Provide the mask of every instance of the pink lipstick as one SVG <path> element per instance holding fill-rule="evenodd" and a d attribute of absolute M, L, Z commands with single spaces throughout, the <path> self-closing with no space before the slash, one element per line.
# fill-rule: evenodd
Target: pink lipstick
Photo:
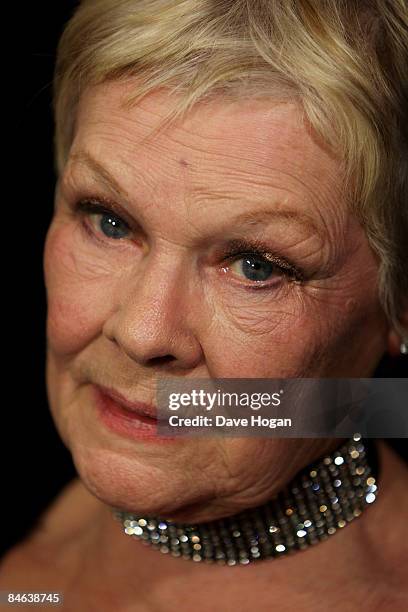
<path fill-rule="evenodd" d="M 157 432 L 157 408 L 152 405 L 141 402 L 130 401 L 117 391 L 103 386 L 92 384 L 91 390 L 95 406 L 100 417 L 105 426 L 116 433 L 133 439 L 145 441 L 152 441 L 164 443 L 168 442 L 172 442 L 176 439 L 169 436 L 159 436 Z"/>

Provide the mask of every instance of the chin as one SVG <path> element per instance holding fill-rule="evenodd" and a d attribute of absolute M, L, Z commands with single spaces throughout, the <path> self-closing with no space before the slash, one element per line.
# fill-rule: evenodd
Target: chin
<path fill-rule="evenodd" d="M 211 498 L 211 492 L 192 490 L 189 486 L 187 477 L 175 469 L 170 469 L 168 461 L 164 462 L 163 467 L 149 465 L 145 462 L 136 458 L 128 458 L 113 450 L 78 447 L 71 449 L 75 467 L 81 480 L 88 491 L 106 505 L 124 510 L 139 515 L 167 517 L 179 515 L 194 521 L 193 508 L 207 506 Z M 199 482 L 198 474 L 195 482 Z"/>

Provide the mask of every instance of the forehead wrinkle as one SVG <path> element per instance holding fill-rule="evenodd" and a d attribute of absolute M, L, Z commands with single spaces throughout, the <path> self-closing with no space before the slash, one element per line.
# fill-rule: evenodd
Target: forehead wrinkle
<path fill-rule="evenodd" d="M 241 226 L 243 228 L 255 228 L 260 225 L 273 222 L 291 222 L 299 225 L 313 233 L 321 235 L 319 228 L 312 216 L 298 210 L 280 206 L 279 202 L 274 202 L 270 207 L 257 210 L 247 210 L 236 216 L 228 217 L 228 224 L 234 224 L 235 227 Z M 113 174 L 86 149 L 82 149 L 70 155 L 70 163 L 74 165 L 77 164 L 82 164 L 91 169 L 91 171 L 111 189 L 121 197 L 128 198 L 128 193 L 119 183 Z M 205 200 L 209 201 L 216 200 L 219 205 L 223 201 L 244 201 L 242 194 L 237 195 L 222 193 L 219 191 L 205 190 Z M 202 206 L 203 200 L 204 190 L 200 190 L 200 203 Z M 188 212 L 194 214 L 192 210 Z"/>
<path fill-rule="evenodd" d="M 228 160 L 270 166 L 270 143 L 275 151 L 289 148 L 291 166 L 297 161 L 292 157 L 293 137 L 297 146 L 300 140 L 313 153 L 316 145 L 305 131 L 298 103 L 282 103 L 269 99 L 247 103 L 241 100 L 227 107 L 222 99 L 209 105 L 199 105 L 192 109 L 184 120 L 164 131 L 160 131 L 159 137 L 148 142 L 159 153 L 168 152 L 168 143 L 173 147 L 177 145 L 194 153 L 202 155 L 221 156 Z M 101 86 L 92 88 L 82 96 L 85 119 L 89 122 L 89 111 L 101 116 L 98 124 L 105 124 L 116 132 L 121 125 L 124 136 L 128 137 L 136 126 L 135 141 L 130 148 L 133 154 L 137 149 L 139 136 L 143 137 L 145 132 L 155 124 L 151 117 L 160 118 L 163 104 L 167 107 L 169 103 L 168 96 L 155 92 L 146 104 L 141 103 L 124 113 L 120 103 L 123 93 L 127 92 L 128 83 L 120 87 L 116 84 L 102 87 L 103 96 L 97 94 Z M 302 168 L 308 156 L 302 155 L 298 161 Z M 189 166 L 183 169 L 189 172 L 194 172 L 194 165 L 190 161 Z M 189 159 L 183 151 L 177 155 L 175 161 L 177 165 L 177 157 Z M 316 171 L 321 181 L 320 163 Z M 108 117 L 106 112 L 107 100 L 110 111 Z M 245 160 L 245 152 L 250 153 L 249 159 Z M 307 174 L 314 169 L 306 167 Z M 203 122 L 206 128 L 202 133 Z M 258 156 L 251 155 L 253 150 Z M 286 125 L 289 118 L 290 124 Z"/>

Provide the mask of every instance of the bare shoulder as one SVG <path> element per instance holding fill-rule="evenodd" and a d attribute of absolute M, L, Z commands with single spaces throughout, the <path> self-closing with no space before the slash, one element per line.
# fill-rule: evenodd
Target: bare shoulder
<path fill-rule="evenodd" d="M 75 560 L 80 552 L 81 536 L 95 512 L 99 503 L 85 488 L 79 479 L 75 478 L 66 485 L 40 517 L 26 539 L 14 546 L 2 559 L 0 565 L 0 589 L 5 588 L 28 589 L 31 585 L 37 589 L 51 580 L 53 590 L 69 576 L 69 568 L 75 565 Z"/>

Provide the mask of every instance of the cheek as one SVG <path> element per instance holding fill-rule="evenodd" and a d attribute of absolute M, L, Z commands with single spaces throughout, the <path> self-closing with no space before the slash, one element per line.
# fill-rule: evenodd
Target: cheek
<path fill-rule="evenodd" d="M 52 223 L 47 235 L 44 253 L 44 273 L 47 296 L 47 337 L 50 348 L 59 355 L 65 355 L 77 352 L 87 345 L 92 338 L 99 333 L 112 307 L 112 301 L 109 296 L 113 297 L 112 284 L 112 274 L 86 247 L 81 240 L 78 230 L 75 225 Z"/>
<path fill-rule="evenodd" d="M 252 295 L 245 296 L 231 305 L 224 302 L 213 319 L 205 340 L 207 365 L 212 376 L 216 377 L 251 378 L 288 377 L 299 375 L 318 349 L 324 335 L 322 327 L 322 318 L 310 313 L 308 306 L 297 292 L 296 287 L 289 287 L 278 296 L 268 297 Z"/>
<path fill-rule="evenodd" d="M 304 376 L 318 376 L 337 368 L 337 362 L 342 359 L 353 359 L 363 335 L 369 333 L 376 324 L 378 329 L 378 315 L 375 296 L 375 282 L 363 287 L 360 281 L 348 284 L 344 281 L 325 287 L 321 287 L 310 293 L 294 286 L 278 298 L 255 298 L 250 295 L 246 302 L 242 300 L 229 307 L 219 308 L 205 340 L 207 364 L 211 375 L 215 377 L 260 378 L 286 378 Z M 356 343 L 351 342 L 355 337 Z"/>

